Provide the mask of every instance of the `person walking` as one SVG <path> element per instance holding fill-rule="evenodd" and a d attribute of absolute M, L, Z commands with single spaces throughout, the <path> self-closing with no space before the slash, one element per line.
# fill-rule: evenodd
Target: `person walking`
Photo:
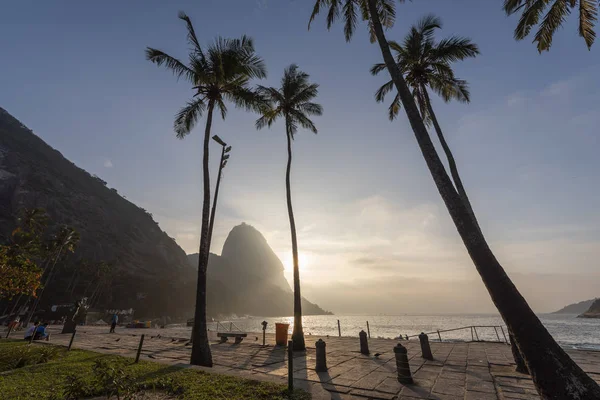
<path fill-rule="evenodd" d="M 111 320 L 111 326 L 109 334 L 110 333 L 115 333 L 115 328 L 118 322 L 118 315 L 115 313 L 114 313 Z"/>

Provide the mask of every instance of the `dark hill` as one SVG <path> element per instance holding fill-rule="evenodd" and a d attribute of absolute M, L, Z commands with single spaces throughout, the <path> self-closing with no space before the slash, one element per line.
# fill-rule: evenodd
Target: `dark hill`
<path fill-rule="evenodd" d="M 600 318 L 600 299 L 596 299 L 590 306 L 587 310 L 577 317 L 588 318 Z"/>
<path fill-rule="evenodd" d="M 73 164 L 0 107 L 0 241 L 5 241 L 14 227 L 18 213 L 21 209 L 39 207 L 45 208 L 56 224 L 67 224 L 75 227 L 82 237 L 75 254 L 67 259 L 56 277 L 49 285 L 41 305 L 45 306 L 59 302 L 72 302 L 76 296 L 89 295 L 90 287 L 94 287 L 94 273 L 81 277 L 80 284 L 72 294 L 67 292 L 66 287 L 71 275 L 68 264 L 82 258 L 92 261 L 106 261 L 114 263 L 116 270 L 112 284 L 106 288 L 95 306 L 102 307 L 135 308 L 138 316 L 185 313 L 184 305 L 194 305 L 195 271 L 190 267 L 185 253 L 158 225 L 148 212 L 125 199 L 114 190 L 107 187 L 105 182 Z"/>
<path fill-rule="evenodd" d="M 283 273 L 284 268 L 282 263 L 270 247 L 261 233 L 252 226 L 242 223 L 231 230 L 224 244 L 221 256 L 210 253 L 208 272 L 208 278 L 210 282 L 220 282 L 227 290 L 227 295 L 221 297 L 230 299 L 227 307 L 231 307 L 231 312 L 241 315 L 245 314 L 259 316 L 288 316 L 293 314 L 293 293 Z M 303 298 L 303 315 L 322 315 L 328 313 L 316 305 Z M 191 265 L 196 269 L 198 261 L 198 253 L 188 255 Z M 218 297 L 213 288 L 208 287 L 209 305 Z"/>
<path fill-rule="evenodd" d="M 557 311 L 553 312 L 553 314 L 581 314 L 587 311 L 590 307 L 594 301 L 594 298 L 589 300 L 583 301 L 576 303 L 571 304 Z"/>

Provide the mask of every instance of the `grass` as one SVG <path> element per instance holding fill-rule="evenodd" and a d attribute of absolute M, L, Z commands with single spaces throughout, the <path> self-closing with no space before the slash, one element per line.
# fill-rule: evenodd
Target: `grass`
<path fill-rule="evenodd" d="M 118 390 L 122 400 L 134 392 L 156 392 L 168 394 L 173 398 L 188 399 L 283 399 L 306 400 L 310 399 L 310 395 L 302 391 L 295 391 L 290 397 L 285 386 L 222 375 L 206 373 L 196 370 L 143 361 L 135 365 L 132 359 L 119 356 L 108 355 L 82 350 L 73 350 L 69 352 L 55 346 L 35 344 L 30 346 L 22 341 L 3 341 L 0 344 L 0 395 L 1 399 L 34 399 L 38 400 L 73 399 L 100 396 L 115 395 Z M 20 355 L 27 360 L 17 363 L 10 358 Z"/>

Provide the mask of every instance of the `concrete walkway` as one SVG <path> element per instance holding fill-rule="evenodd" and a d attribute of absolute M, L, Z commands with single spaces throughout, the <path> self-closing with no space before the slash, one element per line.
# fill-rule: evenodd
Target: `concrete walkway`
<path fill-rule="evenodd" d="M 359 339 L 350 337 L 328 337 L 306 336 L 307 351 L 294 353 L 294 373 L 295 385 L 313 393 L 314 399 L 422 399 L 455 400 L 539 399 L 529 377 L 515 372 L 510 348 L 507 344 L 485 342 L 431 343 L 434 361 L 422 360 L 418 340 L 401 342 L 407 349 L 415 385 L 403 385 L 398 383 L 393 348 L 398 341 L 386 339 L 369 339 L 370 356 L 359 354 Z M 117 328 L 117 334 L 108 334 L 109 327 L 86 326 L 78 329 L 73 347 L 105 353 L 134 357 L 142 334 L 146 334 L 141 355 L 143 359 L 169 364 L 185 365 L 189 362 L 191 347 L 180 331 L 169 329 L 133 329 Z M 241 344 L 217 343 L 215 334 L 211 332 L 214 367 L 207 371 L 287 384 L 287 349 L 274 345 L 274 334 L 267 334 L 267 346 L 262 346 L 262 333 L 250 333 Z M 600 352 L 572 350 L 568 353 L 595 381 L 600 381 Z M 327 359 L 328 371 L 324 373 L 315 373 L 315 343 L 321 337 L 327 344 Z M 71 335 L 59 335 L 60 327 L 52 327 L 51 343 L 67 345 Z"/>

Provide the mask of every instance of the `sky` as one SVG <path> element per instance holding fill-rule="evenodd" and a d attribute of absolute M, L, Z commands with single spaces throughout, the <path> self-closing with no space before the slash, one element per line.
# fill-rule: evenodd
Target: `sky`
<path fill-rule="evenodd" d="M 259 84 L 277 86 L 286 66 L 294 62 L 317 83 L 324 116 L 314 118 L 319 134 L 300 131 L 293 144 L 292 187 L 300 256 L 303 296 L 336 313 L 483 313 L 495 310 L 435 187 L 403 112 L 397 122 L 387 120 L 387 104 L 376 104 L 373 94 L 387 76 L 372 77 L 368 69 L 382 58 L 377 46 L 370 44 L 364 24 L 351 43 L 345 43 L 339 23 L 327 32 L 323 15 L 307 30 L 312 0 L 229 0 L 93 2 L 59 1 L 25 1 L 4 3 L 0 15 L 0 104 L 71 161 L 103 179 L 126 198 L 151 212 L 162 228 L 188 253 L 197 252 L 201 214 L 201 139 L 204 119 L 183 141 L 175 138 L 172 118 L 193 94 L 190 85 L 144 59 L 144 48 L 152 46 L 185 60 L 188 48 L 184 23 L 176 17 L 180 9 L 190 16 L 203 45 L 218 36 L 235 37 L 246 34 L 254 38 L 257 53 L 267 61 L 268 77 Z M 516 19 L 504 16 L 500 1 L 465 1 L 429 0 L 399 4 L 396 25 L 386 33 L 389 39 L 401 40 L 411 24 L 431 12 L 445 23 L 437 38 L 453 35 L 468 36 L 480 46 L 481 55 L 454 65 L 457 76 L 470 82 L 471 104 L 445 103 L 434 97 L 433 106 L 454 154 L 481 226 L 495 254 L 535 311 L 547 313 L 570 303 L 600 296 L 600 188 L 597 183 L 600 169 L 598 126 L 600 43 L 589 52 L 577 34 L 575 16 L 556 35 L 551 51 L 540 55 L 529 38 L 518 43 L 512 38 Z M 282 124 L 256 132 L 255 115 L 230 106 L 227 118 L 214 120 L 213 131 L 234 148 L 222 181 L 211 251 L 219 255 L 230 228 L 245 221 L 260 230 L 286 267 L 286 278 L 291 281 L 291 244 L 285 197 L 286 140 Z M 211 143 L 211 172 L 214 185 L 219 147 Z"/>

